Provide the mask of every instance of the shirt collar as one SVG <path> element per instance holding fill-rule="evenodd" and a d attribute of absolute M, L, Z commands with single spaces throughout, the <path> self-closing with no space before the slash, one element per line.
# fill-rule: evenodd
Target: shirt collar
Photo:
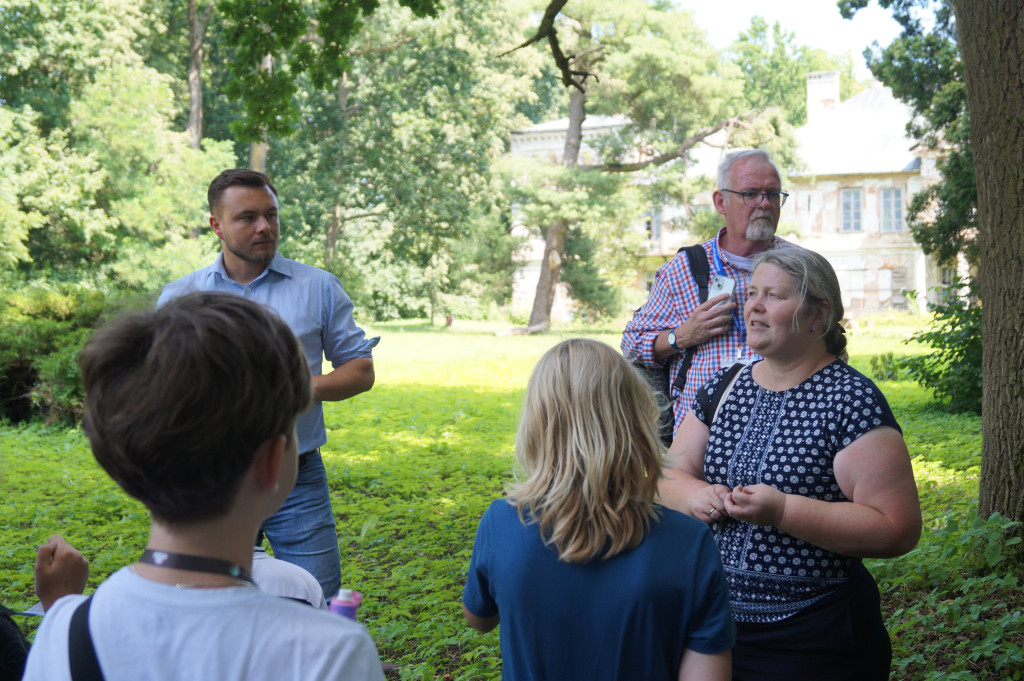
<path fill-rule="evenodd" d="M 717 244 L 720 256 L 725 263 L 735 266 L 734 264 L 730 262 L 728 258 L 729 254 L 721 247 L 721 240 L 727 231 L 727 227 L 723 226 L 718 232 L 715 237 L 715 240 Z M 776 232 L 773 236 L 771 244 L 768 248 L 774 248 L 781 242 Z"/>
<path fill-rule="evenodd" d="M 283 257 L 278 251 L 266 268 L 250 285 L 255 283 L 261 280 L 267 276 L 268 272 L 273 272 L 287 278 L 291 278 L 294 273 L 294 263 Z M 224 267 L 223 254 L 223 250 L 217 257 L 211 268 L 211 275 L 215 274 L 224 280 L 233 281 L 228 275 Z"/>

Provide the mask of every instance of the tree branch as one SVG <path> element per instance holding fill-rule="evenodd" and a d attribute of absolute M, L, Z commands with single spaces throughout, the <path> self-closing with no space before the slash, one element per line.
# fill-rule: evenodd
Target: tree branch
<path fill-rule="evenodd" d="M 702 129 L 692 136 L 682 141 L 676 149 L 640 162 L 632 163 L 611 163 L 576 166 L 580 170 L 588 171 L 595 170 L 609 172 L 635 172 L 651 166 L 659 166 L 681 157 L 686 152 L 707 137 L 727 127 L 734 126 L 747 126 L 749 118 L 756 117 L 757 112 L 751 111 L 739 116 L 726 119 L 719 121 L 716 125 Z"/>
<path fill-rule="evenodd" d="M 543 39 L 553 32 L 554 21 L 558 14 L 569 0 L 551 0 L 546 9 L 536 33 L 530 38 L 521 44 L 497 56 L 505 56 L 517 50 L 522 49 Z"/>

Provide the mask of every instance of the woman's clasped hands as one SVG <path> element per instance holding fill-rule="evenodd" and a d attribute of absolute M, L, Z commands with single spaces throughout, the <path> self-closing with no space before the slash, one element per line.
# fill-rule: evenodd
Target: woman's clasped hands
<path fill-rule="evenodd" d="M 787 494 L 766 484 L 738 485 L 730 490 L 726 485 L 716 484 L 707 486 L 694 498 L 692 515 L 702 519 L 709 524 L 728 518 L 763 526 L 778 526 L 781 522 L 784 514 Z"/>

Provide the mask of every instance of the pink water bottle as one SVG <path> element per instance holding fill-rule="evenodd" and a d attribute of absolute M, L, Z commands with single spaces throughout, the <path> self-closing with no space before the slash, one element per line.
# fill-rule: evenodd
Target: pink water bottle
<path fill-rule="evenodd" d="M 363 596 L 360 592 L 342 588 L 336 596 L 330 599 L 329 610 L 334 613 L 340 614 L 353 620 L 357 620 L 357 610 Z"/>

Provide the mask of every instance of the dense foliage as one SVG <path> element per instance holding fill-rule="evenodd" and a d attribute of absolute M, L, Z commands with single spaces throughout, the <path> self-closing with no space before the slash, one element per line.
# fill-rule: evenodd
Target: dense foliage
<path fill-rule="evenodd" d="M 944 292 L 943 301 L 931 307 L 933 314 L 929 329 L 915 334 L 910 340 L 924 344 L 932 349 L 931 354 L 909 358 L 904 362 L 910 376 L 928 389 L 953 412 L 969 411 L 980 414 L 982 410 L 982 314 L 975 283 L 955 281 Z"/>

